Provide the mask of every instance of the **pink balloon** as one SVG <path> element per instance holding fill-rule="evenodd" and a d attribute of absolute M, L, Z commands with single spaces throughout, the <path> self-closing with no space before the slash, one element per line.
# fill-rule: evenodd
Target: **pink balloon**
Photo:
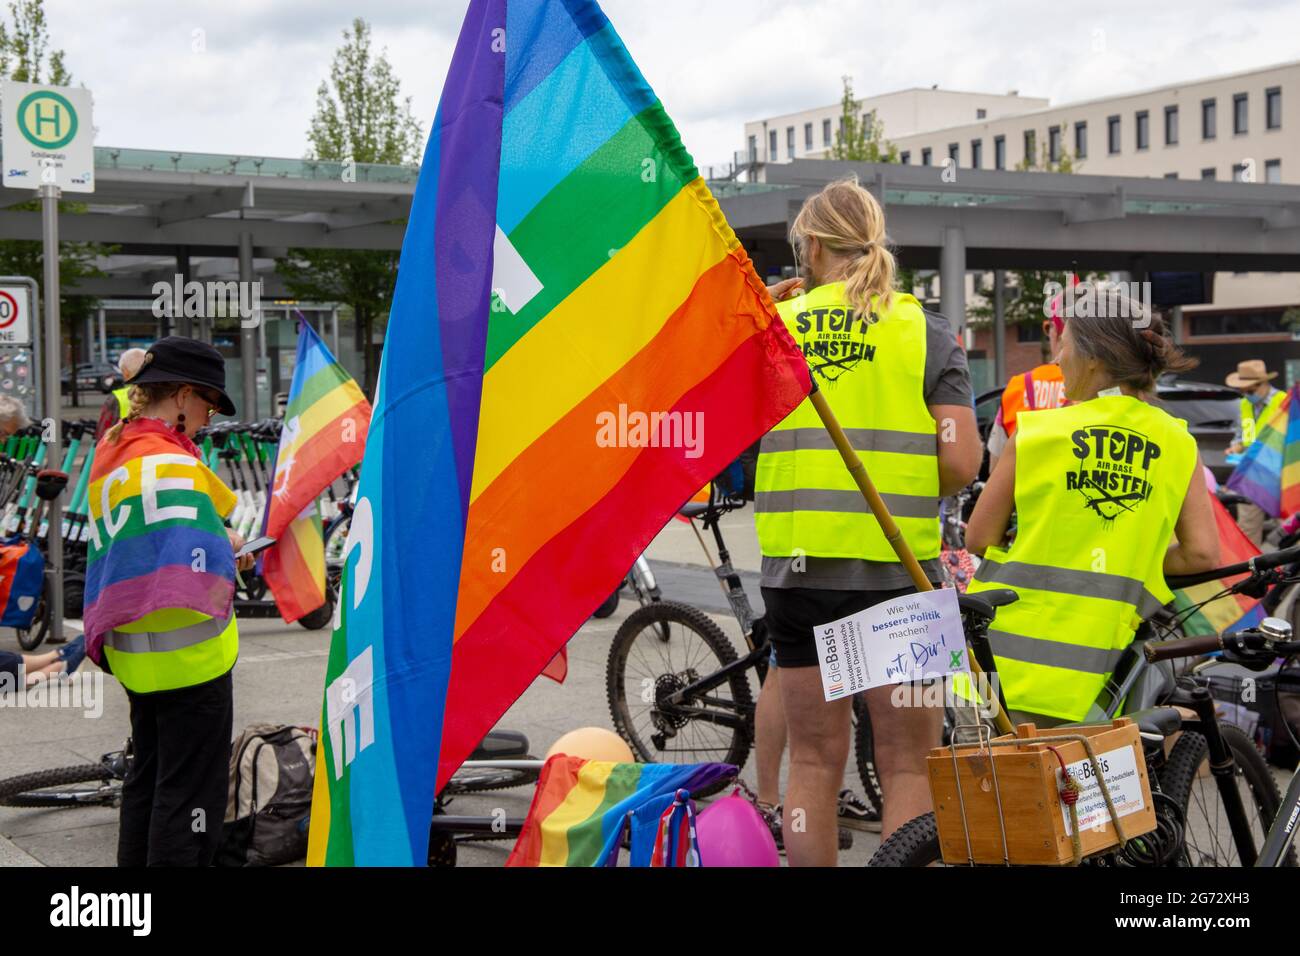
<path fill-rule="evenodd" d="M 755 807 L 743 797 L 734 795 L 715 801 L 698 814 L 696 825 L 697 839 L 702 867 L 780 867 L 779 855 L 772 833 Z"/>

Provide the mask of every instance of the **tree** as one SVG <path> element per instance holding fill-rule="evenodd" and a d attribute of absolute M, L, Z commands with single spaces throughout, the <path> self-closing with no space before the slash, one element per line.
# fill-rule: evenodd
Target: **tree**
<path fill-rule="evenodd" d="M 418 164 L 422 142 L 421 126 L 411 113 L 411 97 L 402 98 L 399 84 L 383 51 L 373 56 L 369 25 L 359 17 L 343 35 L 344 41 L 335 54 L 328 81 L 322 81 L 317 92 L 317 106 L 308 133 L 308 158 L 356 163 Z M 399 260 L 396 252 L 349 250 L 290 249 L 287 258 L 277 263 L 277 270 L 297 297 L 346 302 L 353 310 L 363 353 L 363 389 L 371 395 L 376 372 L 372 339 L 376 319 L 388 313 Z"/>
<path fill-rule="evenodd" d="M 49 51 L 49 38 L 42 0 L 12 0 L 8 5 L 11 26 L 0 20 L 0 75 L 16 81 L 63 86 L 71 85 L 72 78 L 65 66 L 63 50 Z M 113 253 L 116 247 L 98 243 L 62 241 L 59 245 L 60 269 L 60 313 L 75 345 L 77 328 L 96 308 L 98 299 L 72 293 L 80 280 L 105 274 L 95 266 L 96 259 Z M 0 274 L 42 277 L 44 268 L 43 243 L 29 240 L 0 240 Z M 60 201 L 60 215 L 85 213 L 86 204 Z M 40 211 L 40 200 L 34 200 L 11 206 L 14 211 Z M 76 399 L 76 377 L 74 373 L 71 384 L 74 403 Z"/>
<path fill-rule="evenodd" d="M 842 112 L 835 143 L 831 152 L 831 158 L 838 160 L 897 163 L 899 158 L 897 147 L 884 138 L 884 127 L 873 111 L 865 117 L 861 115 L 862 103 L 854 97 L 851 77 L 843 76 Z"/>

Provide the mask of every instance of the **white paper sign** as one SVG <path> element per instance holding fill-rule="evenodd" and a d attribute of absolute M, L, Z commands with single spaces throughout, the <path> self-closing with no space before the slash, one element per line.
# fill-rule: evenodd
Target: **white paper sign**
<path fill-rule="evenodd" d="M 966 646 L 956 590 L 944 589 L 910 595 L 883 603 L 814 629 L 825 699 L 830 702 L 875 687 L 969 672 Z"/>
<path fill-rule="evenodd" d="M 1118 817 L 1122 817 L 1143 810 L 1145 806 L 1140 778 L 1132 745 L 1120 748 L 1098 755 L 1098 761 Z M 1110 816 L 1090 761 L 1085 759 L 1066 766 L 1068 770 L 1082 788 L 1077 803 L 1080 830 L 1110 825 Z M 1061 808 L 1067 834 L 1072 832 L 1069 807 L 1062 802 Z M 1055 773 L 1058 789 L 1065 783 L 1059 765 Z"/>

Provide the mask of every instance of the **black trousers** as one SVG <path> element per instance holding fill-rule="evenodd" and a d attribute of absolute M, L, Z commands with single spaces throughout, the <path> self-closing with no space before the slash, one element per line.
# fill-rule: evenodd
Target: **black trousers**
<path fill-rule="evenodd" d="M 118 866 L 211 866 L 218 848 L 227 802 L 233 714 L 232 673 L 196 686 L 141 695 L 128 690 L 135 761 L 123 785 L 118 850 Z"/>

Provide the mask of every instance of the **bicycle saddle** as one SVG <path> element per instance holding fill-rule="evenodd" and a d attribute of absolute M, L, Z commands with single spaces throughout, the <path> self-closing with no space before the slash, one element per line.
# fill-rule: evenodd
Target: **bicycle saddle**
<path fill-rule="evenodd" d="M 701 516 L 708 511 L 709 505 L 707 502 L 688 502 L 680 508 L 678 513 L 684 517 L 689 518 L 693 518 Z"/>
<path fill-rule="evenodd" d="M 468 759 L 475 760 L 498 760 L 524 757 L 528 754 L 529 744 L 528 738 L 521 732 L 506 730 L 491 730 Z"/>
<path fill-rule="evenodd" d="M 1018 593 L 1010 589 L 992 589 L 975 594 L 963 593 L 958 596 L 961 613 L 973 613 L 987 620 L 993 620 L 996 608 L 1014 603 L 1019 599 Z"/>

